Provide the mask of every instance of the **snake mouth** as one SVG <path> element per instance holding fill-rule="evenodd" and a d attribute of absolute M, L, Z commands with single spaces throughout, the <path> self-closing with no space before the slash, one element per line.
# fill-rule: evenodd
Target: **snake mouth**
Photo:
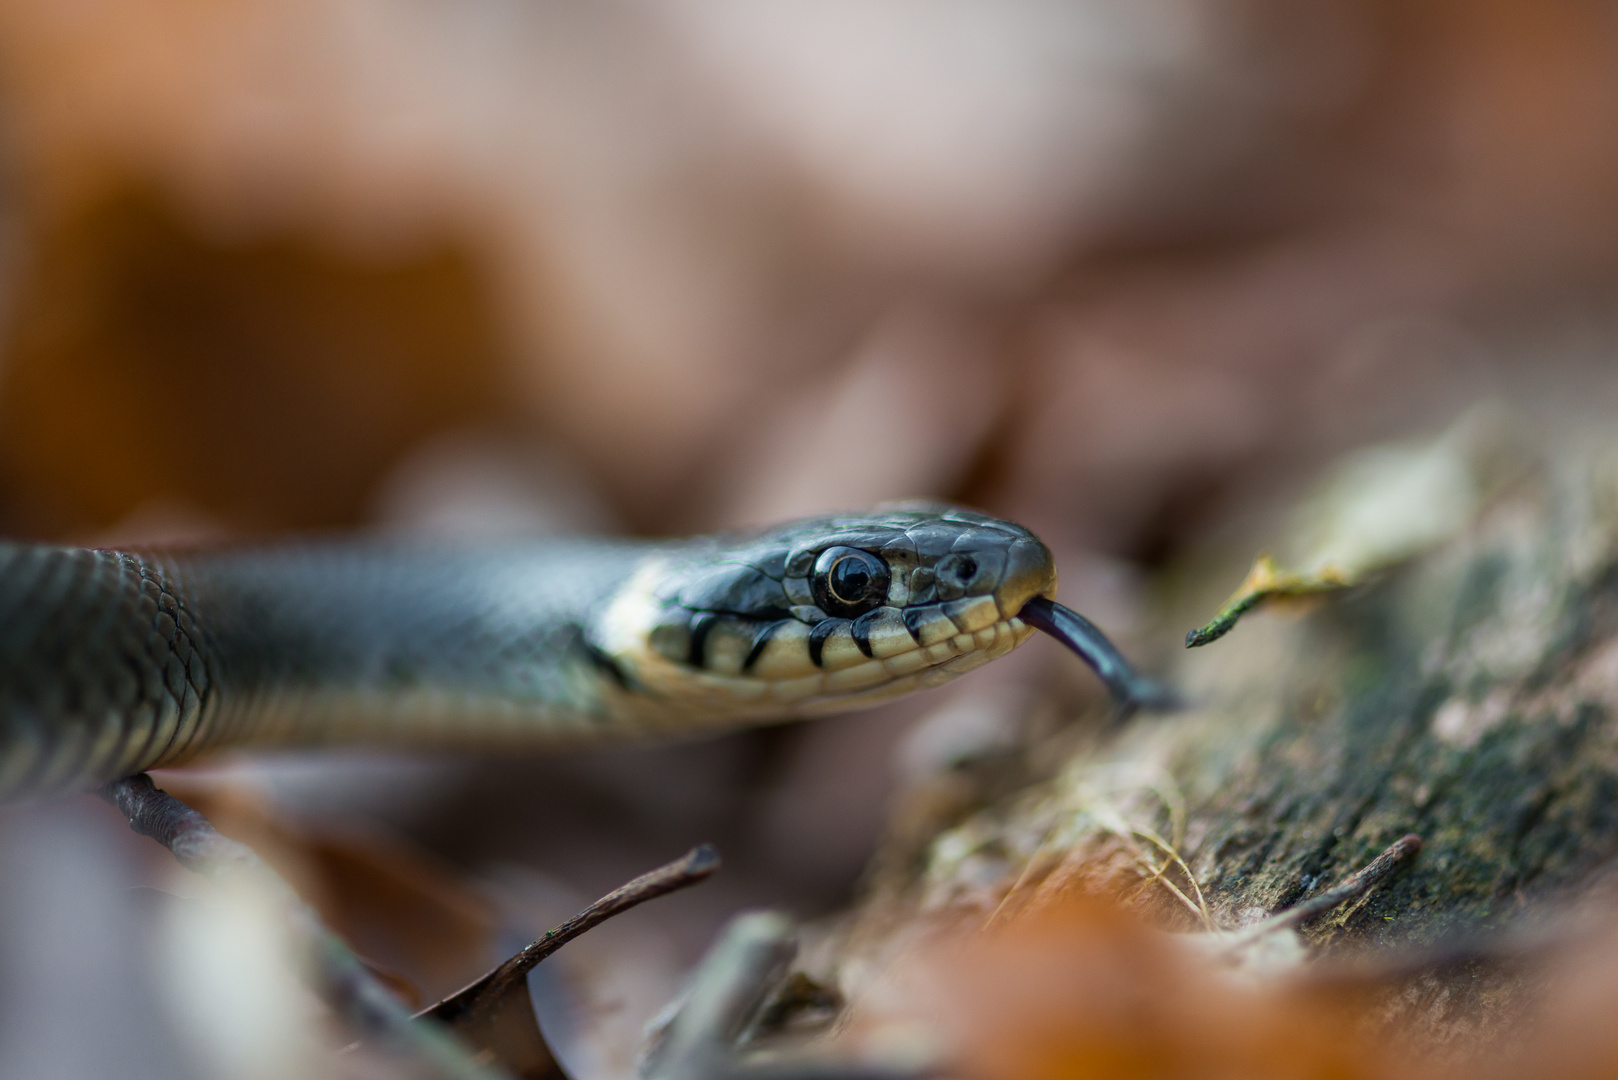
<path fill-rule="evenodd" d="M 820 639 L 794 627 L 779 635 L 746 671 L 686 671 L 687 686 L 698 685 L 732 696 L 739 711 L 787 709 L 798 715 L 837 711 L 876 703 L 915 689 L 937 686 L 1011 651 L 1033 634 L 1033 629 L 1017 616 L 1003 617 L 995 598 L 984 596 L 924 609 L 879 609 L 857 630 L 845 624 Z"/>
<path fill-rule="evenodd" d="M 690 630 L 674 642 L 659 639 L 666 609 L 650 588 L 632 587 L 621 593 L 598 630 L 594 645 L 613 660 L 621 676 L 598 687 L 625 713 L 638 715 L 647 729 L 690 730 L 695 717 L 714 724 L 733 718 L 786 718 L 834 712 L 875 704 L 917 689 L 937 686 L 1011 651 L 1035 632 L 1017 613 L 1034 591 L 1054 589 L 1054 571 L 1040 569 L 1037 559 L 1022 557 L 993 593 L 919 605 L 879 607 L 856 619 L 824 619 L 812 625 L 789 619 L 778 621 L 766 637 L 741 620 L 715 620 L 698 623 L 701 636 L 694 645 Z M 664 569 L 649 563 L 641 573 L 647 583 L 660 580 Z M 701 666 L 691 663 L 700 646 Z"/>
<path fill-rule="evenodd" d="M 1054 598 L 1057 586 L 1057 578 L 1053 556 L 1042 542 L 1032 537 L 1016 541 L 1007 547 L 1005 567 L 998 585 L 992 594 L 1003 617 L 1008 619 L 1019 616 L 1029 602 L 1038 598 Z"/>

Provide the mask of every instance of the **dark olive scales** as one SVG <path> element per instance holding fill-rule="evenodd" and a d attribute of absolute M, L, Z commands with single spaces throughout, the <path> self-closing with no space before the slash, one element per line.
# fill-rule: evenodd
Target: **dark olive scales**
<path fill-rule="evenodd" d="M 669 542 L 579 540 L 454 546 L 372 542 L 296 545 L 157 557 L 121 552 L 0 543 L 0 796 L 88 787 L 221 746 L 355 744 L 420 745 L 562 744 L 647 731 L 682 732 L 831 711 L 938 684 L 1008 651 L 1033 631 L 1018 614 L 1055 593 L 1055 573 L 1048 550 L 1026 529 L 965 510 L 908 508 L 801 521 L 758 532 Z M 1091 650 L 1114 673 L 1122 658 Z"/>

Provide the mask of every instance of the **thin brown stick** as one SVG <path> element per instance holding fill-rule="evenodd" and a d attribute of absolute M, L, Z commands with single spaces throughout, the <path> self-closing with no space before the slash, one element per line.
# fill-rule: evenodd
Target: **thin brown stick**
<path fill-rule="evenodd" d="M 674 861 L 646 873 L 602 897 L 467 986 L 416 1015 L 449 1024 L 462 1023 L 501 1001 L 511 986 L 563 945 L 603 922 L 642 903 L 698 883 L 713 874 L 721 866 L 717 851 L 709 845 L 701 845 Z"/>
<path fill-rule="evenodd" d="M 1363 895 L 1393 872 L 1397 867 L 1420 851 L 1423 840 L 1414 834 L 1407 834 L 1392 844 L 1368 864 L 1325 891 L 1288 909 L 1233 933 L 1225 941 L 1225 947 L 1243 947 L 1269 934 L 1297 927 Z"/>
<path fill-rule="evenodd" d="M 1333 887 L 1278 914 L 1271 921 L 1271 929 L 1297 926 L 1332 911 L 1367 892 L 1394 871 L 1399 865 L 1419 852 L 1422 846 L 1421 837 L 1408 833 L 1386 849 L 1371 862 Z"/>
<path fill-rule="evenodd" d="M 216 880 L 244 880 L 274 896 L 285 906 L 289 923 L 302 952 L 302 971 L 317 994 L 361 1033 L 396 1048 L 433 1069 L 436 1075 L 453 1080 L 505 1080 L 505 1073 L 478 1062 L 469 1050 L 438 1024 L 416 1024 L 407 1008 L 366 969 L 360 960 L 278 874 L 247 846 L 219 834 L 204 815 L 155 786 L 145 773 L 104 786 L 100 794 L 120 810 L 134 831 L 163 843 L 185 868 Z"/>

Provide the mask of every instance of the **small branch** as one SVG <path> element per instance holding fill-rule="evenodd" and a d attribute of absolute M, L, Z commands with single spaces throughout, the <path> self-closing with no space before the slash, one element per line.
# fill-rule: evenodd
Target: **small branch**
<path fill-rule="evenodd" d="M 1414 834 L 1407 834 L 1386 849 L 1371 862 L 1326 891 L 1234 934 L 1229 943 L 1233 945 L 1245 944 L 1270 933 L 1298 927 L 1339 907 L 1365 894 L 1421 849 L 1423 840 Z"/>
<path fill-rule="evenodd" d="M 166 846 L 185 869 L 219 880 L 240 872 L 274 874 L 251 849 L 218 833 L 204 815 L 156 786 L 148 774 L 143 773 L 108 785 L 99 793 L 117 807 L 137 834 L 152 838 Z M 276 878 L 279 888 L 291 890 Z"/>
<path fill-rule="evenodd" d="M 1201 647 L 1226 635 L 1246 613 L 1273 598 L 1306 596 L 1340 590 L 1354 584 L 1354 576 L 1336 567 L 1328 567 L 1312 574 L 1297 574 L 1281 570 L 1269 555 L 1261 554 L 1254 562 L 1246 578 L 1209 624 L 1187 632 L 1185 643 L 1187 648 Z"/>
<path fill-rule="evenodd" d="M 217 881 L 240 880 L 269 892 L 285 905 L 289 923 L 301 950 L 305 976 L 321 999 L 363 1034 L 400 1049 L 448 1080 L 501 1080 L 506 1074 L 483 1065 L 438 1025 L 413 1023 L 410 1011 L 379 982 L 340 938 L 323 924 L 316 913 L 249 847 L 219 834 L 205 816 L 159 788 L 145 773 L 109 784 L 99 793 L 120 810 L 134 831 L 163 843 L 185 868 Z"/>
<path fill-rule="evenodd" d="M 1304 901 L 1273 917 L 1274 928 L 1297 926 L 1325 914 L 1363 895 L 1394 871 L 1399 865 L 1419 852 L 1422 846 L 1421 837 L 1408 833 L 1386 849 L 1370 863 L 1325 892 Z"/>
<path fill-rule="evenodd" d="M 526 977 L 530 970 L 568 942 L 614 916 L 647 901 L 693 885 L 712 875 L 721 865 L 716 849 L 705 843 L 678 859 L 640 876 L 603 897 L 547 933 L 463 989 L 417 1014 L 447 1024 L 461 1024 L 476 1018 L 478 1013 L 496 1006 L 514 984 Z"/>

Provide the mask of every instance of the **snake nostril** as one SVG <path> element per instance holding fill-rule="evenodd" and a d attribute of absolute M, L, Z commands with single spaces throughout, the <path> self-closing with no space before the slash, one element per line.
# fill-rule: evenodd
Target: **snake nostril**
<path fill-rule="evenodd" d="M 980 572 L 980 564 L 977 558 L 964 554 L 952 554 L 947 556 L 938 563 L 936 571 L 938 586 L 938 599 L 952 600 L 960 597 L 972 588 Z"/>
<path fill-rule="evenodd" d="M 978 562 L 974 557 L 962 555 L 951 555 L 939 565 L 939 577 L 950 584 L 963 588 L 969 585 L 978 572 Z"/>

